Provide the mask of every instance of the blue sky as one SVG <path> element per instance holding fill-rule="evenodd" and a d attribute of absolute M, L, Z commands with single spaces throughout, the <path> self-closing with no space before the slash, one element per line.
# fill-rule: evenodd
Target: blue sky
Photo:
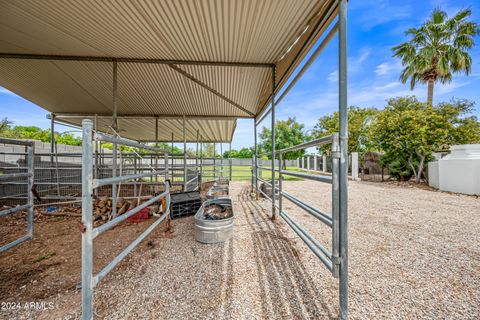
<path fill-rule="evenodd" d="M 391 57 L 391 47 L 406 40 L 404 31 L 410 27 L 417 27 L 427 18 L 433 8 L 440 7 L 451 15 L 460 9 L 468 7 L 473 10 L 473 20 L 480 21 L 480 1 L 470 0 L 351 0 L 349 3 L 348 32 L 349 105 L 383 108 L 386 100 L 392 97 L 414 94 L 420 99 L 425 100 L 426 88 L 419 85 L 413 92 L 409 90 L 409 86 L 401 84 L 398 80 L 401 69 L 399 60 Z M 337 48 L 338 40 L 336 36 L 312 66 L 277 108 L 276 117 L 280 120 L 295 116 L 299 122 L 304 123 L 306 130 L 312 129 L 319 117 L 330 114 L 338 108 L 337 58 Z M 445 86 L 437 84 L 434 94 L 434 102 L 447 101 L 453 98 L 466 98 L 477 102 L 475 113 L 480 117 L 480 38 L 476 38 L 478 45 L 471 53 L 474 63 L 471 75 L 467 77 L 462 75 L 455 76 L 452 83 Z M 43 128 L 49 128 L 49 123 L 44 110 L 0 87 L 0 117 L 7 117 L 17 125 L 36 125 Z M 232 145 L 235 149 L 253 145 L 253 119 L 239 120 Z M 59 131 L 72 129 L 58 126 Z M 266 117 L 265 125 L 269 124 L 270 118 Z"/>

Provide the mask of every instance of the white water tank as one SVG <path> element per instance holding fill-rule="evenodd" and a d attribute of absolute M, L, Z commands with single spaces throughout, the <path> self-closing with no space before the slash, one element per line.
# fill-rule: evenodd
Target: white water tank
<path fill-rule="evenodd" d="M 451 153 L 438 161 L 439 190 L 474 195 L 480 195 L 480 144 L 467 144 L 465 145 L 455 145 L 450 147 Z"/>

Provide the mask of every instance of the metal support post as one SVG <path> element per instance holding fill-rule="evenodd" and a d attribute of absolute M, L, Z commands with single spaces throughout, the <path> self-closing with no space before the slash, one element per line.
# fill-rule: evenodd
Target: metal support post
<path fill-rule="evenodd" d="M 51 167 L 50 174 L 50 182 L 53 183 L 54 181 L 54 159 L 53 157 L 55 149 L 54 143 L 55 145 L 55 138 L 54 133 L 55 119 L 54 121 L 55 116 L 52 112 L 50 115 L 51 124 L 50 133 L 50 169 Z"/>
<path fill-rule="evenodd" d="M 174 134 L 172 131 L 171 146 L 171 151 L 170 155 L 171 157 L 171 162 L 172 178 L 172 182 L 174 182 L 174 164 Z"/>
<path fill-rule="evenodd" d="M 93 232 L 92 209 L 92 194 L 93 190 L 92 185 L 93 176 L 92 163 L 92 120 L 86 119 L 82 121 L 83 132 L 82 137 L 82 149 L 83 154 L 82 165 L 82 248 L 82 319 L 87 320 L 93 319 L 93 281 L 92 277 L 93 269 Z"/>
<path fill-rule="evenodd" d="M 214 141 L 213 146 L 213 162 L 214 166 L 213 175 L 213 179 L 215 182 L 216 178 L 216 144 Z"/>
<path fill-rule="evenodd" d="M 158 116 L 156 116 L 155 119 L 155 147 L 159 148 L 158 147 L 158 133 L 159 125 L 158 127 L 159 121 Z M 155 170 L 159 171 L 158 170 L 158 152 L 156 152 L 155 155 Z M 158 182 L 159 177 L 157 176 L 155 176 L 155 181 Z M 158 190 L 157 191 L 158 193 Z"/>
<path fill-rule="evenodd" d="M 331 148 L 332 154 L 332 267 L 333 265 L 332 273 L 335 277 L 339 277 L 340 252 L 339 237 L 339 191 L 339 169 L 340 153 L 339 136 L 337 132 L 332 135 L 332 144 Z"/>
<path fill-rule="evenodd" d="M 272 104 L 271 109 L 271 138 L 272 150 L 271 155 L 272 159 L 271 163 L 272 183 L 272 220 L 276 219 L 275 193 L 275 145 L 276 141 L 275 136 L 275 99 L 276 77 L 276 68 L 274 65 L 272 68 L 272 94 L 271 100 Z"/>
<path fill-rule="evenodd" d="M 323 172 L 327 172 L 327 157 L 326 155 L 322 155 L 322 170 Z"/>
<path fill-rule="evenodd" d="M 199 150 L 199 131 L 197 128 L 196 139 L 196 149 L 195 166 L 197 173 L 198 171 L 198 166 L 199 164 L 198 165 L 199 152 L 198 154 Z"/>
<path fill-rule="evenodd" d="M 28 212 L 27 223 L 27 236 L 33 237 L 34 212 L 34 196 L 32 190 L 34 183 L 34 142 L 29 146 L 27 146 L 27 164 L 28 172 L 27 195 Z"/>
<path fill-rule="evenodd" d="M 229 144 L 229 181 L 232 181 L 232 164 L 233 160 L 231 156 L 231 141 Z"/>
<path fill-rule="evenodd" d="M 339 175 L 340 183 L 339 187 L 340 191 L 340 215 L 339 219 L 340 229 L 340 254 L 341 258 L 339 283 L 340 297 L 340 319 L 348 319 L 348 221 L 348 202 L 348 124 L 347 101 L 347 0 L 340 0 L 339 17 L 339 108 L 340 150 L 341 154 Z"/>
<path fill-rule="evenodd" d="M 118 131 L 117 114 L 117 62 L 115 59 L 113 62 L 113 107 L 112 126 L 116 133 Z M 117 145 L 114 141 L 112 151 L 112 177 L 117 177 Z M 117 198 L 117 185 L 115 182 L 112 186 L 112 216 L 114 219 L 117 215 L 117 210 L 116 206 Z"/>
<path fill-rule="evenodd" d="M 165 145 L 164 158 L 165 175 L 165 179 L 164 183 L 166 184 L 168 183 L 167 181 L 169 178 L 168 158 L 168 147 L 166 146 Z"/>
<path fill-rule="evenodd" d="M 56 182 L 57 192 L 57 196 L 60 197 L 60 181 L 58 165 L 58 148 L 56 140 L 54 143 L 55 155 L 55 170 Z"/>
<path fill-rule="evenodd" d="M 99 177 L 99 160 L 98 162 L 99 154 L 99 141 L 95 141 L 94 147 L 95 149 L 95 153 L 94 172 L 94 177 L 98 179 Z M 97 114 L 95 114 L 94 123 L 94 132 L 96 133 L 98 129 L 98 119 Z M 96 188 L 94 191 L 95 196 L 96 195 L 98 195 L 98 191 Z"/>
<path fill-rule="evenodd" d="M 54 133 L 55 116 L 52 112 L 50 115 L 51 124 L 50 139 L 50 151 L 52 155 L 51 158 L 51 162 L 53 166 L 53 162 L 54 144 L 55 140 Z"/>
<path fill-rule="evenodd" d="M 254 119 L 254 157 L 253 155 L 254 160 L 253 164 L 252 173 L 253 183 L 252 188 L 254 188 L 256 194 L 257 192 L 258 194 L 258 182 L 257 175 L 258 169 L 257 171 L 258 163 L 258 158 L 257 139 L 257 119 Z"/>
<path fill-rule="evenodd" d="M 117 175 L 117 143 L 113 143 L 112 158 L 112 177 L 116 177 Z M 117 191 L 117 184 L 113 183 L 111 188 L 112 194 L 112 215 L 115 219 L 117 210 L 116 211 Z"/>
<path fill-rule="evenodd" d="M 281 212 L 283 211 L 282 198 L 282 181 L 283 179 L 282 170 L 284 170 L 282 162 L 283 162 L 283 153 L 280 153 L 279 156 L 279 163 L 278 161 L 279 167 L 278 165 L 279 171 L 279 196 L 278 198 L 279 212 Z M 274 186 L 273 185 L 272 188 L 274 194 L 275 190 Z"/>
<path fill-rule="evenodd" d="M 136 155 L 133 162 L 134 166 L 134 174 L 135 174 L 139 173 L 137 171 L 137 157 Z M 138 195 L 137 194 L 137 183 L 135 183 L 134 186 L 134 196 Z M 97 189 L 96 187 L 95 190 Z M 139 194 L 138 196 L 140 196 Z"/>
<path fill-rule="evenodd" d="M 183 151 L 184 151 L 183 164 L 184 175 L 183 190 L 184 192 L 188 191 L 186 190 L 187 184 L 187 167 L 186 163 L 187 159 L 186 140 L 186 118 L 184 114 L 183 116 L 183 142 L 184 146 Z"/>
<path fill-rule="evenodd" d="M 223 143 L 220 142 L 220 158 L 221 162 L 219 163 L 221 163 L 220 168 L 220 177 L 223 178 L 224 176 L 223 171 L 224 173 L 223 166 L 224 166 L 223 159 Z"/>
<path fill-rule="evenodd" d="M 200 143 L 200 175 L 202 183 L 204 181 L 203 178 L 203 143 Z M 203 138 L 200 139 L 203 140 Z"/>

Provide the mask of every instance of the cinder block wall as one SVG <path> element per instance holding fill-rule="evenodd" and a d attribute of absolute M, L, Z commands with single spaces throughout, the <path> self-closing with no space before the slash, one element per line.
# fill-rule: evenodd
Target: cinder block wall
<path fill-rule="evenodd" d="M 0 143 L 0 162 L 3 162 L 15 164 L 19 159 L 24 159 L 24 155 L 12 155 L 7 153 L 21 153 L 25 152 L 25 147 L 23 146 L 7 144 Z M 73 153 L 81 154 L 82 150 L 82 146 L 74 146 L 59 144 L 57 144 L 57 150 L 58 154 Z M 51 148 L 50 143 L 46 142 L 42 142 L 37 140 L 29 140 L 34 141 L 35 145 L 35 154 L 51 154 Z M 68 155 L 66 156 L 59 156 L 58 161 L 68 163 L 81 163 L 81 157 L 73 157 Z M 49 155 L 41 155 L 41 158 L 36 161 L 50 161 Z M 106 153 L 111 153 L 111 150 L 102 148 L 101 152 Z"/>

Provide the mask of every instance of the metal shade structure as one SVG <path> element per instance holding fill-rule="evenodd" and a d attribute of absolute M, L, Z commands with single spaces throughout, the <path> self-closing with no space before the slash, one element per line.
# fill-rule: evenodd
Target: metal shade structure
<path fill-rule="evenodd" d="M 272 95 L 271 69 L 274 65 L 277 82 L 273 85 L 278 91 L 318 38 L 334 18 L 338 10 L 338 1 L 330 0 L 313 1 L 309 0 L 229 1 L 222 0 L 204 1 L 121 1 L 111 2 L 62 0 L 50 1 L 22 0 L 18 1 L 0 0 L 0 85 L 53 113 L 140 115 L 154 117 L 169 115 L 193 117 L 222 116 L 237 118 L 254 118 L 264 109 Z M 149 141 L 149 135 L 139 136 L 128 124 L 123 129 L 127 136 Z M 224 119 L 217 119 L 217 127 L 232 128 Z M 219 130 L 216 135 L 221 142 L 225 138 Z M 116 94 L 116 107 L 112 101 L 112 93 Z"/>
<path fill-rule="evenodd" d="M 93 319 L 93 286 L 119 262 L 115 259 L 92 281 L 93 237 L 90 195 L 97 184 L 92 184 L 93 170 L 92 146 L 101 140 L 112 142 L 112 178 L 106 179 L 112 186 L 112 202 L 116 204 L 117 182 L 135 178 L 139 175 L 117 176 L 117 144 L 140 145 L 115 135 L 145 142 L 183 142 L 185 151 L 187 142 L 214 142 L 231 142 L 238 118 L 254 119 L 254 151 L 252 191 L 259 193 L 258 180 L 271 185 L 272 221 L 280 215 L 339 280 L 339 319 L 348 319 L 348 201 L 347 47 L 347 0 L 256 0 L 234 1 L 227 0 L 183 1 L 171 0 L 119 1 L 75 0 L 0 0 L 0 85 L 49 111 L 52 116 L 52 143 L 55 121 L 83 128 L 82 174 L 83 221 L 86 225 L 82 238 L 82 319 Z M 338 33 L 339 132 L 317 143 L 331 143 L 335 171 L 328 178 L 282 170 L 283 150 L 275 151 L 275 108 L 331 40 Z M 282 191 L 282 178 L 285 174 L 332 184 L 332 217 Z M 331 253 L 292 219 L 282 208 L 283 196 L 332 227 L 332 248 Z M 271 181 L 264 181 L 258 164 L 257 127 L 269 114 L 271 118 Z M 184 191 L 187 185 L 187 157 L 183 153 Z M 120 260 L 143 238 L 144 234 L 119 255 Z M 321 42 L 293 78 L 297 68 L 320 40 Z M 295 149 L 304 149 L 306 144 L 299 144 Z M 116 206 L 111 213 L 116 216 Z"/>
<path fill-rule="evenodd" d="M 184 142 L 183 131 L 183 118 L 179 117 L 167 117 L 123 116 L 117 116 L 118 129 L 117 131 L 120 136 L 130 139 L 142 142 Z M 205 118 L 186 118 L 185 123 L 185 141 L 188 143 L 198 142 L 207 143 L 227 143 L 231 141 L 236 127 L 236 120 L 223 118 Z M 63 116 L 60 114 L 54 114 L 55 122 L 63 124 L 70 125 L 81 128 L 82 119 L 91 119 L 97 126 L 98 131 L 109 133 L 113 133 L 111 128 L 113 121 L 112 116 L 101 115 L 93 116 Z M 156 131 L 157 122 L 158 120 L 158 130 Z"/>

